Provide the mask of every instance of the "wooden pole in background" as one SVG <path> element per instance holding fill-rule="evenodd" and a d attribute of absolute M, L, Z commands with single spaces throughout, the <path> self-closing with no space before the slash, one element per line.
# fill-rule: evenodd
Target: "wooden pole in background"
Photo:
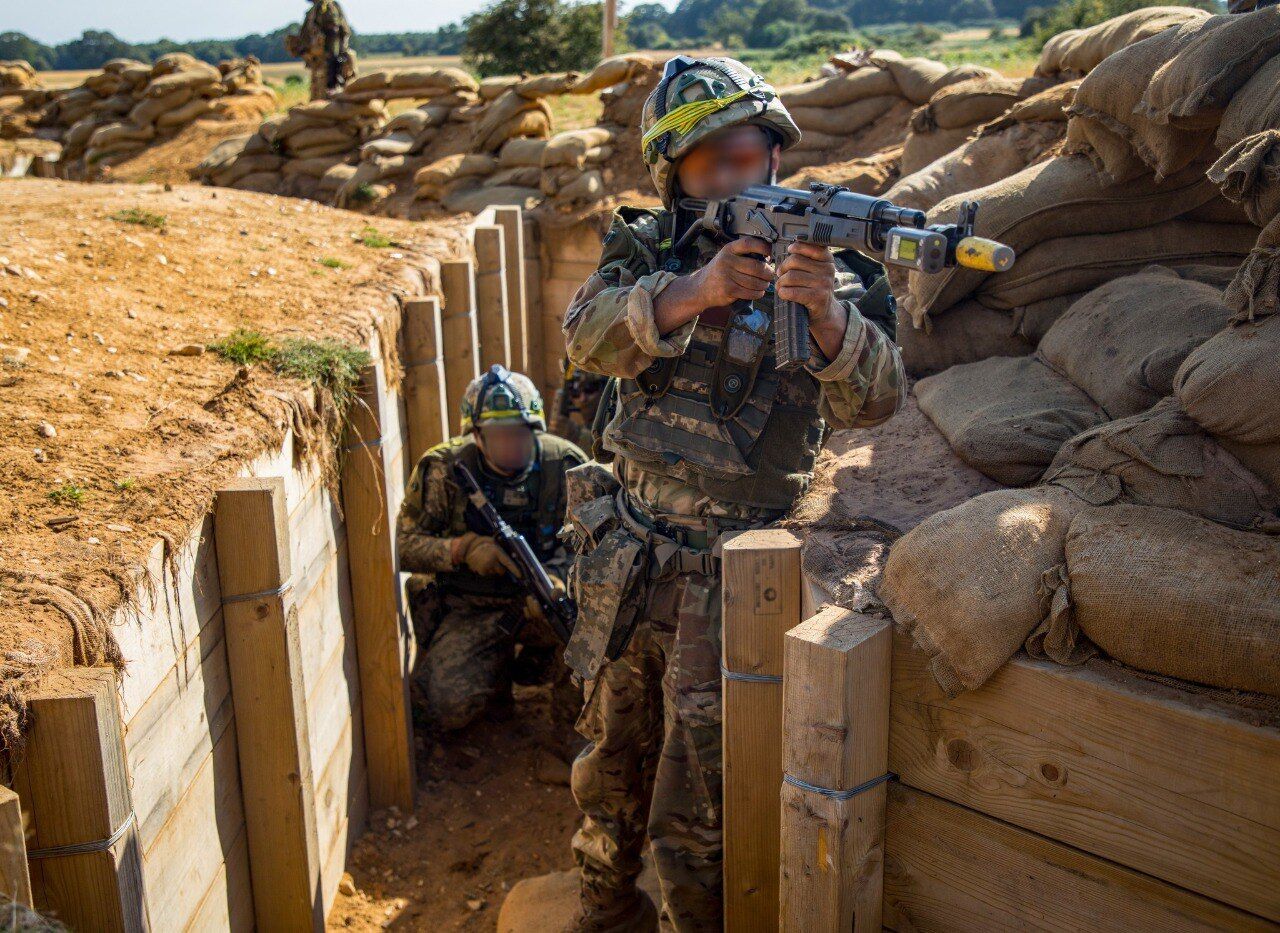
<path fill-rule="evenodd" d="M 831 605 L 787 634 L 785 641 L 784 715 L 784 774 L 819 788 L 846 792 L 883 777 L 888 769 L 888 749 L 892 632 L 890 623 Z M 781 928 L 788 933 L 827 930 L 879 933 L 882 919 L 886 781 L 866 789 L 847 799 L 837 799 L 784 781 L 781 793 Z"/>
<path fill-rule="evenodd" d="M 524 220 L 520 206 L 509 205 L 494 207 L 495 223 L 502 227 L 506 274 L 505 278 L 510 341 L 510 367 L 532 377 L 529 309 L 526 294 L 525 267 Z"/>
<path fill-rule="evenodd" d="M 285 606 L 291 571 L 284 479 L 279 477 L 246 477 L 232 480 L 217 491 L 214 525 L 236 733 L 256 925 L 260 930 L 323 930 L 325 920 L 320 885 L 320 860 L 314 784 L 297 612 Z"/>
<path fill-rule="evenodd" d="M 446 387 L 446 410 L 449 436 L 456 436 L 460 431 L 460 406 L 468 383 L 479 375 L 480 368 L 475 312 L 476 301 L 472 265 L 468 259 L 441 262 L 441 284 L 444 300 L 442 312 L 442 354 Z"/>
<path fill-rule="evenodd" d="M 405 299 L 402 333 L 402 358 L 405 371 L 405 402 L 407 422 L 407 461 L 411 469 L 426 451 L 446 439 L 448 428 L 444 367 L 441 352 L 443 343 L 440 304 L 437 297 Z"/>
<path fill-rule="evenodd" d="M 476 264 L 475 268 L 477 320 L 481 372 L 497 362 L 511 369 L 512 348 L 507 301 L 506 262 L 503 226 L 491 225 L 476 225 L 473 229 Z"/>
<path fill-rule="evenodd" d="M 615 35 L 617 20 L 617 0 L 605 0 L 604 4 L 602 36 L 602 58 L 608 58 L 614 55 L 615 43 Z"/>
<path fill-rule="evenodd" d="M 801 597 L 800 538 L 788 530 L 772 529 L 746 532 L 725 543 L 723 550 L 723 663 L 727 673 L 723 683 L 724 856 L 725 929 L 730 933 L 777 930 L 778 920 L 779 811 L 778 790 L 782 781 L 782 681 L 784 634 L 800 622 Z M 737 680 L 734 675 L 775 678 L 772 682 Z"/>
<path fill-rule="evenodd" d="M 29 703 L 31 718 L 25 753 L 14 773 L 14 789 L 28 809 L 30 828 L 28 841 L 35 908 L 53 913 L 72 930 L 134 931 L 150 929 L 142 872 L 142 857 L 127 771 L 115 671 L 107 668 L 75 668 L 50 675 Z M 90 846 L 93 850 L 80 854 L 64 854 L 66 846 Z"/>
<path fill-rule="evenodd" d="M 25 840 L 25 834 L 19 796 L 7 787 L 0 787 L 0 893 L 11 902 L 28 907 L 33 907 L 32 892 Z"/>
<path fill-rule="evenodd" d="M 395 805 L 405 813 L 412 812 L 416 786 L 407 670 L 412 648 L 410 631 L 400 612 L 397 594 L 399 584 L 394 551 L 394 517 L 389 514 L 385 461 L 381 445 L 384 414 L 381 407 L 379 366 L 375 363 L 364 367 L 348 417 L 344 446 L 341 483 L 349 556 L 349 569 L 360 680 L 370 807 L 380 809 Z"/>

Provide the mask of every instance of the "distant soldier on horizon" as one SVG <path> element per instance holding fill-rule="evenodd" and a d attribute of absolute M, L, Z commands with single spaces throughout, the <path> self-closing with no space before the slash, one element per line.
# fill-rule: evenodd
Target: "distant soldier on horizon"
<path fill-rule="evenodd" d="M 307 0 L 311 5 L 304 19 L 299 34 L 286 36 L 285 43 L 288 52 L 303 59 L 310 72 L 311 100 L 323 100 L 340 91 L 354 74 L 354 53 L 350 50 L 351 28 L 337 0 Z"/>

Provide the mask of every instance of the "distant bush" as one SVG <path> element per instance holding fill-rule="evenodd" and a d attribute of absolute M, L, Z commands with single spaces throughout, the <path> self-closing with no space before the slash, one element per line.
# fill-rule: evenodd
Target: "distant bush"
<path fill-rule="evenodd" d="M 601 41 L 602 4 L 597 2 L 576 4 L 565 3 L 560 0 L 498 0 L 465 20 L 466 36 L 461 49 L 465 62 L 481 76 L 527 73 L 542 73 L 589 68 L 598 60 Z"/>

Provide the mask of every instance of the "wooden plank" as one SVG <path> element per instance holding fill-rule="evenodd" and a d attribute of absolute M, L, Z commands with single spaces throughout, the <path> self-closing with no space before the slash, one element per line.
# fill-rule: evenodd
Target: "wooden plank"
<path fill-rule="evenodd" d="M 473 226 L 476 283 L 477 321 L 481 371 L 487 370 L 492 364 L 499 363 L 510 368 L 511 352 L 512 347 L 507 299 L 504 229 L 495 224 Z"/>
<path fill-rule="evenodd" d="M 226 856 L 225 862 L 198 905 L 187 929 L 187 933 L 221 933 L 250 930 L 254 922 L 252 895 L 249 874 L 247 848 L 247 832 L 242 829 Z"/>
<path fill-rule="evenodd" d="M 28 907 L 33 907 L 32 890 L 28 866 L 24 824 L 18 795 L 9 788 L 0 786 L 0 892 L 9 902 Z"/>
<path fill-rule="evenodd" d="M 1086 933 L 1147 931 L 1262 930 L 1275 928 L 1259 918 L 933 796 L 894 783 L 889 791 L 885 870 L 885 924 L 897 931 L 1080 931 Z"/>
<path fill-rule="evenodd" d="M 324 918 L 317 892 L 319 862 L 311 756 L 302 681 L 297 613 L 286 608 L 285 593 L 290 577 L 289 544 L 282 478 L 238 478 L 219 489 L 215 503 L 215 531 L 222 592 L 228 664 L 236 713 L 236 729 L 257 925 L 264 929 L 323 929 Z"/>
<path fill-rule="evenodd" d="M 327 910 L 331 907 L 353 843 L 361 834 L 367 818 L 368 804 L 367 773 L 357 770 L 350 777 L 347 814 L 334 835 L 332 847 L 325 857 L 322 870 L 322 886 Z"/>
<path fill-rule="evenodd" d="M 144 866 L 153 925 L 158 930 L 183 930 L 199 910 L 204 894 L 221 874 L 238 837 L 246 832 L 237 750 L 237 739 L 234 727 L 226 732 L 203 762 L 195 777 L 144 855 Z"/>
<path fill-rule="evenodd" d="M 723 681 L 724 858 L 725 929 L 732 932 L 777 929 L 779 910 L 780 807 L 778 794 L 782 781 L 782 703 L 783 645 L 785 633 L 799 623 L 801 598 L 800 537 L 790 531 L 771 529 L 741 533 L 723 546 L 723 663 L 729 673 L 777 677 L 778 683 L 746 682 L 727 677 Z"/>
<path fill-rule="evenodd" d="M 125 760 L 116 679 L 112 669 L 77 668 L 50 675 L 29 703 L 31 718 L 25 753 L 14 772 L 14 789 L 29 809 L 28 849 L 36 908 L 52 912 L 72 929 L 133 931 L 150 929 L 141 865 L 141 854 Z M 115 838 L 108 848 L 81 854 L 40 856 L 39 850 L 102 842 Z"/>
<path fill-rule="evenodd" d="M 319 777 L 341 739 L 342 733 L 349 730 L 353 714 L 358 715 L 358 668 L 354 648 L 344 641 L 338 647 L 322 672 L 308 701 L 313 731 L 313 773 L 317 776 L 316 787 L 319 795 Z M 320 851 L 325 851 L 322 843 Z"/>
<path fill-rule="evenodd" d="M 503 228 L 503 241 L 505 261 L 507 305 L 511 343 L 510 366 L 528 376 L 538 386 L 541 382 L 542 373 L 535 370 L 534 360 L 542 355 L 540 341 L 531 341 L 532 324 L 525 280 L 526 271 L 524 225 L 523 210 L 515 204 L 493 207 L 494 222 Z"/>
<path fill-rule="evenodd" d="M 408 423 L 408 458 L 416 463 L 426 451 L 447 438 L 449 427 L 445 401 L 446 397 L 444 365 L 442 355 L 442 321 L 439 298 L 433 297 L 405 299 L 402 335 L 402 358 L 405 371 L 405 398 Z"/>
<path fill-rule="evenodd" d="M 903 635 L 895 649 L 889 766 L 905 783 L 1268 918 L 1280 919 L 1280 730 L 1254 725 L 1227 707 L 1102 666 L 1068 668 L 1019 656 L 1001 669 L 985 687 L 948 699 L 930 675 L 925 656 Z"/>
<path fill-rule="evenodd" d="M 833 606 L 786 633 L 785 646 L 783 768 L 789 778 L 832 791 L 850 791 L 885 777 L 887 771 L 892 637 L 890 623 Z M 784 931 L 851 930 L 857 933 L 879 933 L 881 927 L 886 783 L 878 783 L 844 800 L 784 781 L 781 796 L 781 927 Z"/>
<path fill-rule="evenodd" d="M 442 352 L 446 388 L 445 409 L 447 415 L 449 436 L 460 434 L 460 407 L 468 383 L 480 375 L 479 341 L 475 311 L 476 301 L 472 264 L 469 260 L 441 261 L 441 285 L 444 301 L 441 320 Z"/>
<path fill-rule="evenodd" d="M 394 805 L 409 813 L 412 809 L 415 789 L 414 762 L 407 668 L 412 650 L 412 635 L 406 617 L 399 610 L 391 516 L 388 512 L 386 468 L 377 441 L 382 437 L 382 414 L 378 399 L 379 374 L 375 363 L 364 370 L 349 417 L 342 474 L 342 490 L 348 534 L 348 552 L 353 610 L 353 623 L 362 690 L 361 704 L 368 764 L 371 805 L 379 809 Z"/>
<path fill-rule="evenodd" d="M 347 638 L 352 612 L 349 572 L 345 546 L 336 557 L 326 564 L 323 574 L 298 608 L 300 631 L 302 635 L 302 674 L 309 714 L 312 706 L 311 698 L 325 668 L 340 644 Z"/>
<path fill-rule="evenodd" d="M 221 613 L 217 614 L 189 649 L 183 667 L 193 672 L 186 680 L 179 678 L 176 669 L 127 725 L 125 739 L 127 762 L 133 778 L 132 792 L 141 845 L 147 851 L 232 721 L 233 711 Z"/>

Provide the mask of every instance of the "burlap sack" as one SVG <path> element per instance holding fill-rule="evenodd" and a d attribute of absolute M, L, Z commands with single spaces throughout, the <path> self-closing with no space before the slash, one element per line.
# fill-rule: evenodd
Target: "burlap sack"
<path fill-rule="evenodd" d="M 1253 249 L 1228 286 L 1224 295 L 1224 302 L 1233 312 L 1235 321 L 1245 321 L 1276 313 L 1280 308 L 1280 216 L 1277 216 L 1263 231 Z"/>
<path fill-rule="evenodd" d="M 1082 510 L 1072 522 L 1065 543 L 1070 621 L 1112 658 L 1138 669 L 1220 688 L 1280 695 L 1280 542 L 1275 537 L 1225 528 L 1205 519 L 1175 511 L 1134 506 Z"/>
<path fill-rule="evenodd" d="M 147 142 L 155 137 L 155 127 L 151 125 L 139 126 L 124 122 L 108 124 L 97 129 L 93 132 L 88 141 L 88 147 L 96 149 L 105 150 L 112 148 L 118 143 L 127 141 Z"/>
<path fill-rule="evenodd" d="M 899 87 L 891 71 L 869 66 L 857 70 L 832 77 L 780 89 L 779 96 L 789 110 L 797 108 L 835 108 L 871 98 L 900 96 Z M 946 68 L 938 63 L 930 63 L 938 66 L 944 73 Z"/>
<path fill-rule="evenodd" d="M 479 177 L 491 175 L 499 168 L 497 157 L 483 153 L 467 153 L 459 162 L 454 172 L 454 178 Z"/>
<path fill-rule="evenodd" d="M 1246 138 L 1227 150 L 1223 155 L 1208 171 L 1208 178 L 1220 186 L 1225 197 L 1241 205 L 1251 221 L 1260 226 L 1265 226 L 1280 213 L 1280 129 L 1271 129 Z"/>
<path fill-rule="evenodd" d="M 1190 7 L 1150 7 L 1136 10 L 1085 29 L 1069 30 L 1050 39 L 1043 48 L 1036 70 L 1036 75 L 1047 76 L 1066 75 L 1077 76 L 1086 74 L 1095 68 L 1102 60 L 1124 48 L 1171 27 L 1209 17 L 1206 11 Z"/>
<path fill-rule="evenodd" d="M 599 170 L 586 170 L 576 179 L 563 185 L 556 193 L 556 201 L 558 205 L 579 205 L 593 203 L 603 199 L 605 195 L 605 187 L 602 174 Z"/>
<path fill-rule="evenodd" d="M 213 110 L 213 101 L 201 98 L 197 98 L 179 107 L 161 114 L 156 120 L 156 127 L 170 129 L 185 125 L 210 114 Z"/>
<path fill-rule="evenodd" d="M 1014 104 L 1047 89 L 1050 85 L 1045 78 L 1030 78 L 1022 79 L 994 77 L 966 80 L 939 90 L 927 105 L 913 115 L 912 130 L 924 131 L 936 128 L 951 129 L 976 126 L 987 122 L 1003 114 Z"/>
<path fill-rule="evenodd" d="M 582 77 L 569 91 L 574 94 L 587 94 L 605 89 L 632 79 L 642 73 L 654 70 L 659 66 L 651 56 L 640 53 L 627 53 L 603 60 L 590 72 Z"/>
<path fill-rule="evenodd" d="M 1182 278 L 1174 270 L 1153 265 L 1136 274 L 1118 278 L 1090 292 L 1070 307 L 1045 335 L 1038 348 L 1041 359 L 1083 391 L 1113 419 L 1142 413 L 1171 392 L 1175 374 L 1188 354 L 1227 324 L 1230 315 L 1217 288 Z"/>
<path fill-rule="evenodd" d="M 585 129 L 563 132 L 546 141 L 541 160 L 541 166 L 546 169 L 556 166 L 582 167 L 587 153 L 594 148 L 613 142 L 616 136 L 615 132 L 607 127 L 598 126 Z"/>
<path fill-rule="evenodd" d="M 447 92 L 466 91 L 475 92 L 478 87 L 476 80 L 464 69 L 452 67 L 443 67 L 432 69 L 414 69 L 395 72 L 390 75 L 389 86 L 394 89 L 409 88 L 438 88 Z"/>
<path fill-rule="evenodd" d="M 413 149 L 417 137 L 406 132 L 385 133 L 385 134 L 361 146 L 362 158 L 378 158 L 398 156 L 407 154 Z"/>
<path fill-rule="evenodd" d="M 893 105 L 897 98 L 887 95 L 859 100 L 845 105 L 828 107 L 814 107 L 808 106 L 791 108 L 792 117 L 803 132 L 815 131 L 828 134 L 850 133 L 867 125 L 885 114 Z"/>
<path fill-rule="evenodd" d="M 318 180 L 335 165 L 345 161 L 341 155 L 322 155 L 291 159 L 283 164 L 281 174 L 288 178 L 294 176 L 302 176 Z"/>
<path fill-rule="evenodd" d="M 180 88 L 162 97 L 152 97 L 144 99 L 132 107 L 129 113 L 129 122 L 139 126 L 154 122 L 161 115 L 184 105 L 190 101 L 194 95 L 194 91 L 190 88 Z"/>
<path fill-rule="evenodd" d="M 464 158 L 464 154 L 458 153 L 437 160 L 416 172 L 414 182 L 417 187 L 417 198 L 423 200 L 440 200 L 444 194 L 444 188 L 455 176 L 458 169 Z"/>
<path fill-rule="evenodd" d="M 515 131 L 526 114 L 535 112 L 543 115 L 546 128 L 550 126 L 550 112 L 544 101 L 528 99 L 510 91 L 488 104 L 479 119 L 472 126 L 472 150 L 478 152 L 496 152 L 508 139 L 520 136 L 540 134 Z"/>
<path fill-rule="evenodd" d="M 1206 224 L 1175 220 L 1144 228 L 1113 233 L 1068 237 L 1045 241 L 1020 254 L 1012 271 L 987 277 L 975 293 L 989 307 L 1009 310 L 1060 295 L 1087 291 L 1120 276 L 1138 271 L 1152 263 L 1169 264 L 1192 263 L 1235 265 L 1244 260 L 1256 239 L 1256 228 L 1250 225 Z"/>
<path fill-rule="evenodd" d="M 503 168 L 528 167 L 540 167 L 543 163 L 544 153 L 551 141 L 543 139 L 520 138 L 510 140 L 504 144 L 498 154 L 499 165 Z M 559 137 L 552 137 L 553 140 Z"/>
<path fill-rule="evenodd" d="M 177 73 L 212 68 L 188 53 L 184 52 L 171 52 L 159 57 L 151 67 L 149 73 L 153 79 Z M 143 64 L 134 60 L 122 58 L 109 61 L 104 67 L 104 71 L 121 73 Z"/>
<path fill-rule="evenodd" d="M 1072 517 L 1084 505 L 1062 488 L 993 491 L 925 519 L 892 547 L 879 593 L 896 621 L 930 657 L 931 670 L 941 687 L 951 696 L 982 685 L 1018 651 L 1047 611 L 1040 586 L 1045 573 L 1064 561 L 1063 546 Z"/>
<path fill-rule="evenodd" d="M 354 147 L 347 143 L 330 143 L 301 147 L 289 146 L 288 153 L 291 159 L 305 161 L 336 156 L 341 156 L 345 158 L 356 153 Z"/>
<path fill-rule="evenodd" d="M 546 74 L 527 78 L 512 86 L 511 90 L 521 96 L 532 99 L 536 99 L 547 96 L 556 96 L 566 94 L 577 84 L 582 76 L 576 72 L 565 72 L 556 74 Z"/>
<path fill-rule="evenodd" d="M 1169 46 L 1175 53 L 1158 67 L 1145 89 L 1135 114 L 1158 124 L 1169 124 L 1191 129 L 1215 129 L 1225 109 L 1235 95 L 1267 61 L 1280 52 L 1280 8 L 1273 6 L 1242 14 L 1223 14 L 1185 23 L 1169 31 Z"/>
<path fill-rule="evenodd" d="M 984 124 L 978 134 L 983 136 L 998 132 L 1017 123 L 1041 122 L 1055 122 L 1066 123 L 1069 116 L 1067 109 L 1074 98 L 1075 91 L 1079 86 L 1079 80 L 1052 86 L 1012 105 L 1000 116 Z"/>
<path fill-rule="evenodd" d="M 527 188 L 511 186 L 501 187 L 480 187 L 450 192 L 444 199 L 444 208 L 452 213 L 466 213 L 477 214 L 489 207 L 513 205 L 529 210 L 536 205 L 541 198 L 540 192 L 535 188 Z"/>
<path fill-rule="evenodd" d="M 486 178 L 483 184 L 487 186 L 514 186 L 530 188 L 538 188 L 541 180 L 542 170 L 536 166 L 514 166 L 506 168 L 501 168 L 492 175 Z"/>
<path fill-rule="evenodd" d="M 214 170 L 211 176 L 213 184 L 225 187 L 236 187 L 238 182 L 250 175 L 261 172 L 278 173 L 284 162 L 284 158 L 273 154 L 264 153 L 253 155 L 244 155 L 223 167 Z"/>
<path fill-rule="evenodd" d="M 1256 321 L 1234 324 L 1208 340 L 1188 356 L 1175 376 L 1174 391 L 1183 408 L 1202 427 L 1212 434 L 1250 469 L 1276 489 L 1280 489 L 1280 364 L 1280 315 L 1274 314 Z"/>
<path fill-rule="evenodd" d="M 495 76 L 482 79 L 479 83 L 477 91 L 481 100 L 486 102 L 496 99 L 521 81 L 520 76 Z"/>
<path fill-rule="evenodd" d="M 220 81 L 220 76 L 215 68 L 206 65 L 205 68 L 170 74 L 151 81 L 142 93 L 142 97 L 153 98 L 163 97 L 177 90 L 188 89 L 197 93 Z"/>
<path fill-rule="evenodd" d="M 1168 397 L 1143 413 L 1099 426 L 1066 442 L 1045 473 L 1042 483 L 1062 486 L 1093 505 L 1100 506 L 1123 502 L 1183 510 L 1225 524 L 1249 529 L 1275 522 L 1280 499 L 1258 478 L 1183 412 L 1176 398 Z"/>
<path fill-rule="evenodd" d="M 910 174 L 920 170 L 964 145 L 976 131 L 976 127 L 963 127 L 956 129 L 938 129 L 909 132 L 904 143 L 901 162 L 903 174 Z"/>
<path fill-rule="evenodd" d="M 1102 234 L 1142 228 L 1170 220 L 1216 196 L 1216 190 L 1199 169 L 1190 169 L 1159 184 L 1149 176 L 1122 188 L 1110 188 L 1086 158 L 1065 155 L 1046 160 L 992 185 L 943 200 L 929 214 L 931 224 L 953 222 L 962 200 L 981 201 L 975 232 L 1008 243 L 1019 255 L 1016 271 L 1026 252 L 1041 241 L 1088 234 Z M 987 278 L 987 274 L 957 267 L 935 276 L 912 275 L 911 290 L 916 315 L 937 314 L 975 290 Z"/>
<path fill-rule="evenodd" d="M 1072 293 L 1058 296 L 1017 308 L 1012 311 L 1017 334 L 1029 341 L 1033 345 L 1038 345 L 1050 328 L 1069 308 L 1086 293 Z"/>
<path fill-rule="evenodd" d="M 908 321 L 900 322 L 897 333 L 903 364 L 908 375 L 919 378 L 942 372 L 953 366 L 997 356 L 1008 357 L 1027 355 L 1035 348 L 1031 343 L 1016 333 L 1016 322 L 1010 313 L 991 310 L 974 301 L 965 301 L 938 317 L 926 321 L 926 327 L 916 328 Z"/>
<path fill-rule="evenodd" d="M 1106 420 L 1105 413 L 1080 390 L 1035 357 L 994 357 L 958 366 L 920 380 L 914 390 L 920 406 L 964 461 L 1004 485 L 1028 485 L 1039 479 L 1065 441 Z"/>
<path fill-rule="evenodd" d="M 354 148 L 356 144 L 354 131 L 345 125 L 324 124 L 314 126 L 297 132 L 287 137 L 289 146 L 296 149 L 303 149 L 313 146 L 339 144 Z"/>
<path fill-rule="evenodd" d="M 877 50 L 868 57 L 871 64 L 884 69 L 892 75 L 898 87 L 900 94 L 912 103 L 919 105 L 925 104 L 941 89 L 956 83 L 974 78 L 997 76 L 997 72 L 984 66 L 963 65 L 948 69 L 944 64 L 924 58 L 905 58 L 890 50 Z"/>

